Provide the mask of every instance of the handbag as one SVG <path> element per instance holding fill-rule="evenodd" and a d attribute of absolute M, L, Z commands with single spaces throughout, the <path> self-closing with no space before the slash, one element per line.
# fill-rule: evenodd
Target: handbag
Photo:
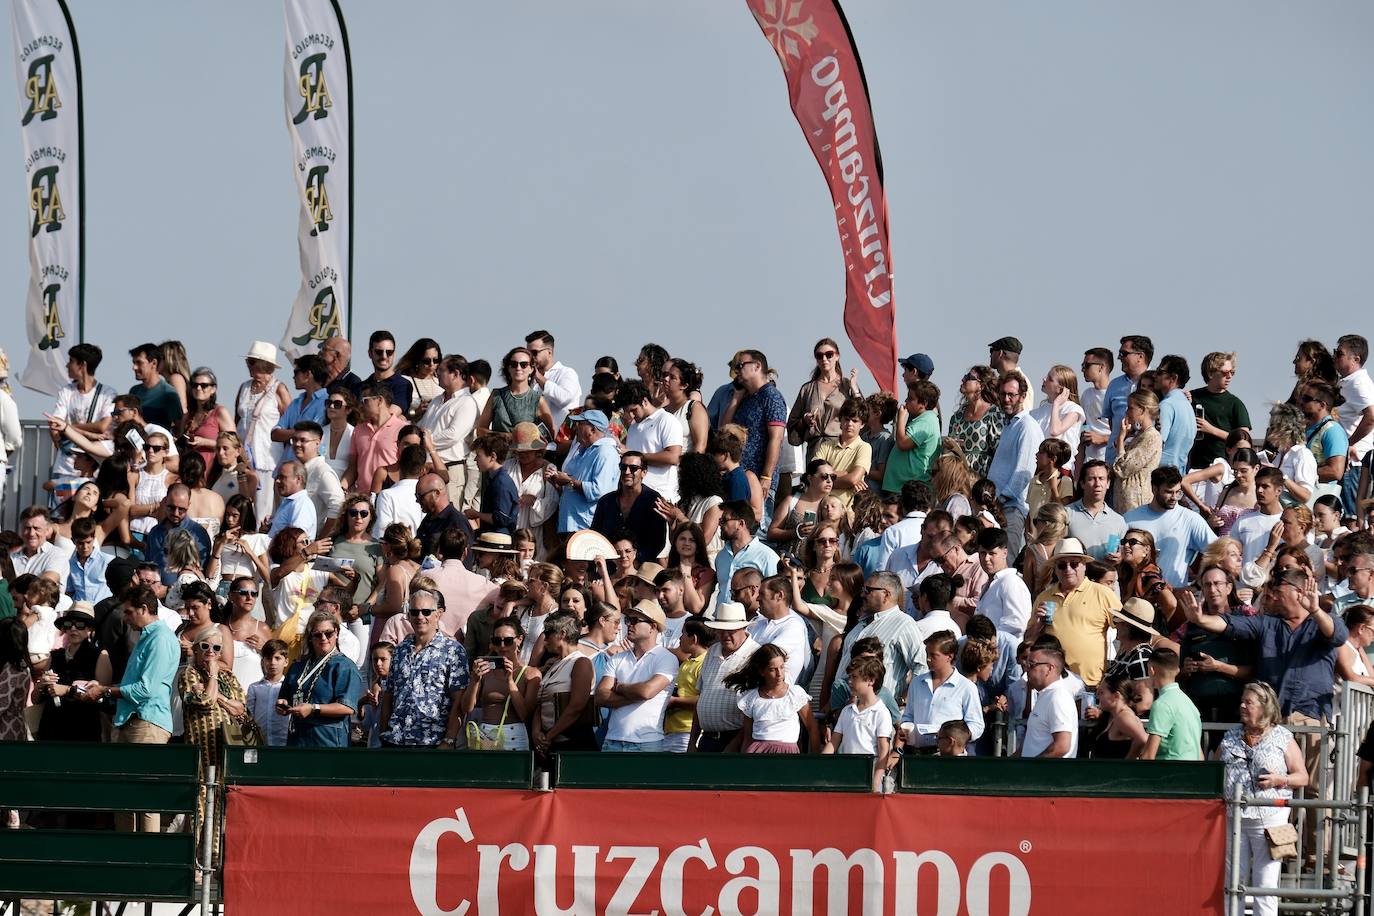
<path fill-rule="evenodd" d="M 1271 858 L 1278 860 L 1297 858 L 1297 841 L 1298 837 L 1296 829 L 1292 824 L 1285 823 L 1264 827 L 1264 833 Z"/>
<path fill-rule="evenodd" d="M 220 724 L 220 734 L 222 745 L 227 746 L 259 747 L 266 744 L 259 725 L 251 715 L 247 714 L 239 719 L 225 718 Z"/>

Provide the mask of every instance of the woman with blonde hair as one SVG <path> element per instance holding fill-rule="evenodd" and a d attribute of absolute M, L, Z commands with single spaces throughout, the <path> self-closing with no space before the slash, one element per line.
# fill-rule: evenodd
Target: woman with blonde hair
<path fill-rule="evenodd" d="M 969 498 L 971 489 L 977 478 L 968 464 L 961 447 L 956 440 L 947 437 L 941 440 L 941 451 L 934 463 L 931 481 L 936 507 L 949 512 L 955 519 L 972 514 L 972 506 Z"/>
<path fill-rule="evenodd" d="M 384 568 L 377 576 L 372 593 L 362 609 L 363 613 L 371 613 L 373 618 L 371 643 L 377 641 L 389 617 L 406 612 L 408 605 L 408 590 L 411 581 L 419 570 L 422 549 L 420 541 L 413 535 L 409 527 L 402 523 L 392 523 L 386 527 L 380 540 Z"/>
<path fill-rule="evenodd" d="M 544 651 L 543 634 L 545 622 L 549 615 L 558 609 L 563 579 L 562 570 L 554 564 L 543 562 L 533 562 L 529 567 L 526 579 L 528 603 L 520 612 L 519 617 L 525 637 L 521 653 L 521 661 L 526 664 L 541 662 Z"/>
<path fill-rule="evenodd" d="M 1031 411 L 1031 416 L 1041 427 L 1045 437 L 1059 439 L 1069 446 L 1071 456 L 1077 454 L 1082 425 L 1087 418 L 1079 400 L 1077 374 L 1068 366 L 1060 364 L 1051 367 L 1042 382 L 1041 389 L 1046 396 L 1045 400 Z"/>
<path fill-rule="evenodd" d="M 218 433 L 214 460 L 207 474 L 208 487 L 225 501 L 226 505 L 233 496 L 241 494 L 254 502 L 254 514 L 257 514 L 256 494 L 259 485 L 258 476 L 247 460 L 239 435 L 234 430 L 225 430 Z"/>
<path fill-rule="evenodd" d="M 1030 523 L 1031 539 L 1027 542 L 1023 563 L 1022 574 L 1032 594 L 1037 595 L 1047 587 L 1053 575 L 1053 566 L 1049 560 L 1058 542 L 1068 535 L 1068 510 L 1061 504 L 1052 502 L 1041 505 Z"/>
<path fill-rule="evenodd" d="M 184 343 L 178 340 L 166 340 L 161 343 L 162 359 L 159 365 L 159 372 L 177 392 L 184 414 L 190 405 L 188 399 L 188 392 L 190 388 L 192 373 Z"/>
<path fill-rule="evenodd" d="M 1116 444 L 1117 457 L 1112 467 L 1116 485 L 1114 508 L 1122 515 L 1149 502 L 1152 498 L 1150 475 L 1159 465 L 1162 455 L 1162 438 L 1157 428 L 1159 417 L 1159 400 L 1153 392 L 1138 388 L 1128 398 L 1126 415 L 1119 432 Z"/>
<path fill-rule="evenodd" d="M 246 731 L 259 732 L 256 723 L 247 711 L 245 691 L 225 659 L 227 645 L 220 626 L 212 623 L 198 628 L 189 636 L 192 649 L 191 662 L 181 669 L 177 689 L 182 699 L 185 742 L 200 749 L 200 770 L 203 777 L 207 768 L 218 764 L 222 747 L 222 733 L 226 726 L 237 724 Z M 204 821 L 204 798 L 198 793 L 197 822 Z M 217 849 L 221 838 L 217 828 L 214 840 Z M 222 788 L 216 792 L 222 799 Z"/>

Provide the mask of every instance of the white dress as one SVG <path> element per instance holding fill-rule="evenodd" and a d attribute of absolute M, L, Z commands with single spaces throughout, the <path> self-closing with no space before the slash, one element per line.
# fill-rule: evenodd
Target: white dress
<path fill-rule="evenodd" d="M 327 425 L 324 428 L 324 440 L 321 446 L 320 454 L 324 457 L 327 464 L 341 479 L 347 469 L 351 446 L 351 438 L 354 427 L 347 424 L 338 443 L 337 449 L 334 449 L 334 434 L 331 427 Z M 332 449 L 337 457 L 329 458 Z"/>
<path fill-rule="evenodd" d="M 236 426 L 250 465 L 258 475 L 258 488 L 255 498 L 255 507 L 260 521 L 271 516 L 273 501 L 273 476 L 276 466 L 277 449 L 271 439 L 271 432 L 276 426 L 280 416 L 276 393 L 278 383 L 274 378 L 262 393 L 253 393 L 251 380 L 244 382 L 239 388 L 236 400 L 237 409 Z"/>
<path fill-rule="evenodd" d="M 138 505 L 159 504 L 167 493 L 168 470 L 165 468 L 156 475 L 140 470 L 133 501 Z M 132 530 L 145 534 L 159 523 L 155 514 L 131 520 L 129 524 Z"/>

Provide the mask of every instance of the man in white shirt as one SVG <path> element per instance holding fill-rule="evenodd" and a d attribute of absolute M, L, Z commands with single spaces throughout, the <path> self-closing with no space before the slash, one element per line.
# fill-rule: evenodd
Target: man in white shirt
<path fill-rule="evenodd" d="M 1340 393 L 1345 403 L 1339 407 L 1339 421 L 1349 440 L 1347 468 L 1342 483 L 1342 498 L 1346 517 L 1357 517 L 1355 502 L 1360 473 L 1360 463 L 1374 443 L 1374 383 L 1365 367 L 1368 356 L 1368 343 L 1364 336 L 1349 334 L 1339 338 L 1333 356 L 1336 369 L 1341 374 Z"/>
<path fill-rule="evenodd" d="M 811 657 L 809 631 L 804 620 L 790 605 L 791 589 L 788 578 L 796 568 L 789 565 L 784 574 L 770 577 L 763 581 L 760 594 L 759 616 L 752 621 L 748 628 L 750 636 L 760 645 L 776 644 L 786 652 L 785 668 L 787 684 L 796 684 L 800 675 Z"/>
<path fill-rule="evenodd" d="M 312 421 L 301 421 L 293 425 L 290 443 L 295 458 L 303 467 L 305 475 L 305 490 L 315 510 L 318 526 L 317 530 L 320 537 L 329 536 L 337 523 L 345 496 L 337 474 L 320 453 L 323 431 L 320 425 Z"/>
<path fill-rule="evenodd" d="M 1056 642 L 1044 640 L 1030 650 L 1025 667 L 1033 704 L 1018 757 L 1076 758 L 1078 746 L 1078 710 L 1068 683 L 1063 679 L 1064 657 Z"/>
<path fill-rule="evenodd" d="M 894 554 L 902 548 L 919 545 L 923 525 L 932 501 L 932 491 L 927 483 L 912 479 L 903 484 L 899 495 L 903 516 L 898 522 L 890 526 L 883 532 L 875 564 L 876 569 L 892 570 L 891 562 Z"/>
<path fill-rule="evenodd" d="M 1283 507 L 1279 497 L 1284 488 L 1282 471 L 1275 467 L 1262 467 L 1255 475 L 1256 506 L 1237 517 L 1229 534 L 1241 542 L 1244 563 L 1254 563 L 1269 545 L 1275 528 L 1281 520 Z"/>
<path fill-rule="evenodd" d="M 1114 363 L 1114 357 L 1108 348 L 1098 347 L 1085 351 L 1082 364 L 1083 389 L 1079 399 L 1085 415 L 1083 432 L 1093 434 L 1080 436 L 1080 452 L 1076 467 L 1081 468 L 1086 460 L 1103 460 L 1106 454 L 1106 444 L 1095 444 L 1111 434 L 1110 422 L 1103 418 L 1106 393 Z"/>
<path fill-rule="evenodd" d="M 287 527 L 298 527 L 312 540 L 316 538 L 318 527 L 317 517 L 314 505 L 305 489 L 305 471 L 301 461 L 291 460 L 279 465 L 274 482 L 278 502 L 267 534 L 270 540 Z"/>
<path fill-rule="evenodd" d="M 425 468 L 426 454 L 424 446 L 410 445 L 401 450 L 398 460 L 398 471 L 400 478 L 394 485 L 379 492 L 375 500 L 376 517 L 372 533 L 374 537 L 381 538 L 389 524 L 400 523 L 407 525 L 413 535 L 417 533 L 424 514 L 417 495 L 417 483 Z"/>
<path fill-rule="evenodd" d="M 98 346 L 86 343 L 73 345 L 68 352 L 67 371 L 70 382 L 59 391 L 56 404 L 50 415 L 53 419 L 61 420 L 88 438 L 96 438 L 107 434 L 113 422 L 114 399 L 118 393 L 113 387 L 98 382 L 95 373 L 102 359 L 102 351 Z M 58 429 L 49 429 L 55 449 L 51 471 L 52 479 L 68 478 L 78 476 L 72 457 L 74 449 Z"/>
<path fill-rule="evenodd" d="M 464 506 L 464 494 L 467 481 L 467 461 L 473 431 L 480 412 L 477 401 L 469 387 L 468 363 L 462 356 L 450 355 L 442 359 L 435 374 L 444 393 L 432 400 L 418 424 L 429 431 L 434 446 L 448 471 L 449 479 L 447 485 L 450 501 L 461 508 Z"/>
<path fill-rule="evenodd" d="M 70 569 L 70 553 L 48 542 L 52 530 L 47 510 L 40 506 L 31 506 L 21 511 L 19 531 L 22 545 L 9 554 L 16 576 L 27 574 L 48 578 L 58 583 L 64 592 Z"/>
<path fill-rule="evenodd" d="M 935 751 L 939 729 L 946 721 L 963 720 L 970 732 L 970 744 L 981 737 L 985 727 L 981 700 L 977 686 L 957 670 L 955 663 L 959 643 L 953 633 L 936 632 L 923 639 L 924 650 L 929 670 L 913 677 L 900 727 L 906 744 L 930 755 Z"/>
<path fill-rule="evenodd" d="M 579 379 L 575 370 L 556 361 L 554 350 L 555 342 L 553 335 L 543 329 L 532 332 L 525 337 L 526 345 L 531 354 L 533 365 L 533 382 L 542 392 L 549 406 L 555 426 L 560 428 L 569 411 L 583 405 L 583 395 Z M 548 434 L 551 441 L 556 430 L 550 430 Z"/>
<path fill-rule="evenodd" d="M 664 739 L 663 724 L 664 711 L 679 667 L 678 661 L 669 650 L 656 644 L 666 623 L 666 616 L 654 602 L 642 601 L 623 614 L 627 637 L 631 649 L 614 656 L 607 672 L 601 679 L 596 690 L 597 707 L 610 710 L 607 734 L 602 746 L 603 752 L 653 752 L 663 750 Z"/>
<path fill-rule="evenodd" d="M 678 499 L 678 469 L 684 442 L 682 424 L 669 412 L 654 405 L 643 382 L 636 380 L 622 382 L 615 401 L 629 425 L 626 431 L 625 450 L 642 452 L 646 471 L 643 484 L 658 492 L 666 502 L 675 503 Z"/>
<path fill-rule="evenodd" d="M 1023 637 L 1032 613 L 1031 598 L 1028 588 L 1015 569 L 1009 567 L 1008 540 L 1005 532 L 996 528 L 985 528 L 978 535 L 979 562 L 990 580 L 977 606 L 976 613 L 988 617 L 1000 631 L 1006 633 L 1019 643 Z"/>

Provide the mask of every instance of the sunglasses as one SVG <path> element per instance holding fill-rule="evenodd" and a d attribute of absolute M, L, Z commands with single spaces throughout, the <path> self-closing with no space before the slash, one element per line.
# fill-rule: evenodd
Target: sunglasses
<path fill-rule="evenodd" d="M 976 375 L 970 374 L 966 374 L 960 381 L 967 382 L 980 382 L 981 380 Z"/>
<path fill-rule="evenodd" d="M 819 538 L 815 540 L 815 543 L 821 545 L 837 545 L 839 542 L 839 538 Z"/>
<path fill-rule="evenodd" d="M 528 361 L 512 361 L 507 364 L 509 368 L 529 368 L 532 364 Z"/>
<path fill-rule="evenodd" d="M 234 594 L 243 597 L 257 597 L 259 593 L 257 590 L 249 589 L 239 589 L 234 591 Z"/>
<path fill-rule="evenodd" d="M 823 352 L 819 352 L 814 354 L 815 359 L 827 359 L 834 358 L 839 354 L 835 351 L 827 351 Z"/>
<path fill-rule="evenodd" d="M 168 450 L 168 446 L 164 445 L 159 445 L 149 444 L 147 447 L 147 451 L 152 452 L 163 452 Z"/>
<path fill-rule="evenodd" d="M 1303 394 L 1305 395 L 1300 396 L 1300 402 L 1305 404 L 1307 403 L 1320 402 L 1319 398 L 1309 395 Z"/>
<path fill-rule="evenodd" d="M 376 356 L 382 357 L 386 357 L 394 355 L 395 351 L 394 349 L 385 349 L 377 348 L 372 351 Z"/>
<path fill-rule="evenodd" d="M 1144 542 L 1140 540 L 1132 538 L 1125 538 L 1120 541 L 1120 546 L 1125 547 L 1131 547 L 1144 546 Z"/>
<path fill-rule="evenodd" d="M 642 465 L 632 465 L 623 463 L 619 465 L 621 473 L 630 472 L 637 472 L 645 470 Z"/>
<path fill-rule="evenodd" d="M 733 366 L 734 371 L 738 372 L 743 370 L 744 367 L 758 364 L 758 361 L 752 360 L 738 361 Z"/>
<path fill-rule="evenodd" d="M 87 623 L 81 622 L 67 622 L 60 625 L 59 628 L 61 631 L 78 630 L 86 630 L 91 628 Z"/>
<path fill-rule="evenodd" d="M 364 509 L 352 509 L 347 511 L 348 517 L 355 518 L 366 518 L 370 516 L 370 510 Z"/>
<path fill-rule="evenodd" d="M 820 480 L 833 481 L 838 477 L 835 473 L 825 473 L 816 475 Z"/>
<path fill-rule="evenodd" d="M 346 403 L 341 400 L 330 400 L 326 402 L 326 407 L 332 409 L 342 409 L 346 407 Z"/>
<path fill-rule="evenodd" d="M 208 389 L 216 387 L 215 383 L 205 382 L 194 382 L 191 387 L 194 389 Z"/>
<path fill-rule="evenodd" d="M 516 644 L 518 637 L 512 636 L 501 637 L 497 636 L 492 636 L 489 641 L 492 646 L 513 646 Z"/>
<path fill-rule="evenodd" d="M 431 365 L 436 365 L 441 362 L 441 358 L 427 358 L 429 357 L 419 360 L 420 364 Z"/>
<path fill-rule="evenodd" d="M 1055 566 L 1056 570 L 1063 571 L 1084 565 L 1084 562 L 1080 560 L 1064 560 L 1056 563 Z"/>
<path fill-rule="evenodd" d="M 337 631 L 332 629 L 330 630 L 311 632 L 310 638 L 314 639 L 319 638 L 331 638 L 335 636 Z"/>
<path fill-rule="evenodd" d="M 212 654 L 218 654 L 222 652 L 222 644 L 206 642 L 199 642 L 195 644 L 194 648 L 199 651 Z"/>
<path fill-rule="evenodd" d="M 427 618 L 432 615 L 439 612 L 439 608 L 416 608 L 412 607 L 407 610 L 408 616 L 417 617 L 423 617 Z"/>

